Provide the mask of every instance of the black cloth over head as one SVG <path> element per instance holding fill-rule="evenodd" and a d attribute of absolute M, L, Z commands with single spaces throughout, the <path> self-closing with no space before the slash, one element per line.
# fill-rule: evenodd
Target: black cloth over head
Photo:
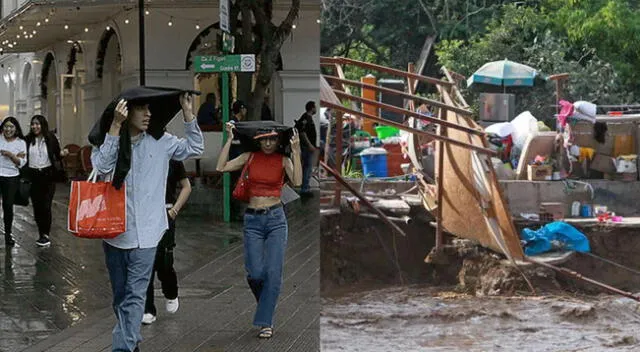
<path fill-rule="evenodd" d="M 179 97 L 184 93 L 190 93 L 196 95 L 201 95 L 198 91 L 164 87 L 155 87 L 139 86 L 122 91 L 106 108 L 100 118 L 93 127 L 88 136 L 89 142 L 96 147 L 102 145 L 113 121 L 115 109 L 120 100 L 124 99 L 128 102 L 127 106 L 130 110 L 132 106 L 148 104 L 151 116 L 147 133 L 159 140 L 164 134 L 166 126 L 181 109 Z M 120 188 L 130 168 L 131 158 L 131 137 L 127 119 L 120 128 L 119 151 L 112 183 L 116 190 Z"/>
<path fill-rule="evenodd" d="M 245 152 L 255 152 L 260 150 L 259 140 L 254 139 L 256 136 L 269 133 L 274 131 L 278 133 L 278 152 L 284 155 L 290 155 L 290 140 L 293 135 L 293 131 L 292 127 L 283 125 L 274 121 L 241 121 L 235 123 L 234 135 L 240 140 L 242 147 Z"/>

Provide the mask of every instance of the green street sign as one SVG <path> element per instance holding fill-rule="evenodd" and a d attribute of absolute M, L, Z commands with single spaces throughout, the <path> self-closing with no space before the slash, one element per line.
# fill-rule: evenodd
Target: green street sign
<path fill-rule="evenodd" d="M 196 56 L 194 62 L 195 72 L 207 73 L 220 72 L 255 72 L 255 55 L 251 54 L 244 54 L 240 55 L 212 56 Z"/>

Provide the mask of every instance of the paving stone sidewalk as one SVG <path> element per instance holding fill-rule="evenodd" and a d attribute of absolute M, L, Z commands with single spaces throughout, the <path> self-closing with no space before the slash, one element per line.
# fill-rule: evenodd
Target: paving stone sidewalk
<path fill-rule="evenodd" d="M 158 321 L 142 328 L 143 342 L 140 349 L 145 352 L 212 351 L 319 351 L 319 220 L 317 199 L 304 202 L 298 201 L 288 207 L 289 237 L 285 269 L 285 277 L 276 317 L 274 339 L 263 341 L 256 338 L 256 329 L 250 326 L 256 303 L 245 282 L 241 228 L 239 224 L 227 224 L 216 221 L 214 216 L 203 216 L 197 203 L 185 209 L 178 220 L 175 266 L 178 273 L 180 290 L 180 310 L 172 316 L 164 311 L 164 301 L 157 281 L 155 295 L 158 308 Z M 40 249 L 35 246 L 37 232 L 30 207 L 17 207 L 13 231 L 19 246 L 5 250 L 2 240 L 0 254 L 0 352 L 24 351 L 75 352 L 110 351 L 111 333 L 115 320 L 111 307 L 111 292 L 100 241 L 75 238 L 66 232 L 66 210 L 68 187 L 60 186 L 56 194 L 51 248 Z"/>

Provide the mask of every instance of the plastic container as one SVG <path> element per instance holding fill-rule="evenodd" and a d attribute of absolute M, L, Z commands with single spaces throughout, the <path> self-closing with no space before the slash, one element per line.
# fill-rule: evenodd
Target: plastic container
<path fill-rule="evenodd" d="M 387 151 L 382 148 L 369 148 L 361 152 L 360 155 L 362 165 L 363 173 L 366 177 L 388 177 L 387 158 Z"/>
<path fill-rule="evenodd" d="M 592 209 L 591 205 L 585 204 L 584 203 L 581 207 L 581 209 L 580 213 L 581 217 L 585 217 L 585 218 L 589 217 L 593 217 Z"/>
<path fill-rule="evenodd" d="M 571 212 L 571 216 L 574 217 L 579 217 L 580 215 L 580 213 L 581 205 L 579 201 L 575 201 L 572 203 Z"/>
<path fill-rule="evenodd" d="M 594 205 L 593 208 L 593 214 L 596 216 L 602 215 L 607 213 L 608 209 L 608 207 L 603 205 Z"/>
<path fill-rule="evenodd" d="M 355 149 L 365 149 L 371 147 L 371 136 L 368 132 L 360 130 L 355 132 L 353 136 L 351 138 L 351 142 L 352 144 Z"/>
<path fill-rule="evenodd" d="M 399 136 L 399 129 L 394 127 L 388 126 L 378 126 L 374 129 L 376 130 L 377 137 L 382 140 L 389 137 Z"/>
<path fill-rule="evenodd" d="M 396 176 L 404 175 L 404 173 L 401 166 L 405 161 L 403 157 L 402 148 L 400 144 L 384 144 L 383 147 L 387 152 L 387 174 L 389 177 Z"/>

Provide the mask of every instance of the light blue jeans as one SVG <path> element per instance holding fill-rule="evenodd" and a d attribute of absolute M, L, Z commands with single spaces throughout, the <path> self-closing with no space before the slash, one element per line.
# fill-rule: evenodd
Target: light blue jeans
<path fill-rule="evenodd" d="M 254 317 L 253 325 L 261 327 L 273 326 L 273 317 L 282 284 L 285 253 L 287 243 L 288 227 L 286 216 L 283 207 L 252 214 L 249 210 L 244 216 L 244 246 L 245 266 L 248 282 L 257 302 L 257 307 Z"/>
<path fill-rule="evenodd" d="M 156 248 L 134 249 L 120 249 L 103 242 L 106 263 L 109 273 L 113 294 L 113 307 L 117 320 L 116 324 L 112 332 L 112 352 L 133 352 L 142 340 L 140 332 L 142 319 L 144 312 L 147 289 L 150 279 L 155 257 Z"/>

